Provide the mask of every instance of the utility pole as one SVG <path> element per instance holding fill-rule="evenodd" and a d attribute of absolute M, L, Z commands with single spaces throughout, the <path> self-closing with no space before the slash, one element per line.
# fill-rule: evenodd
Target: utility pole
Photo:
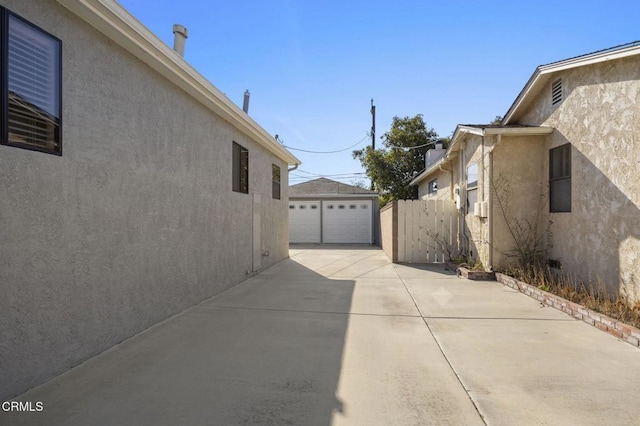
<path fill-rule="evenodd" d="M 376 106 L 375 108 L 373 97 L 371 100 L 371 106 L 372 122 L 371 133 L 372 149 L 375 150 L 375 116 Z"/>
<path fill-rule="evenodd" d="M 371 134 L 372 150 L 375 150 L 375 108 L 373 97 L 371 100 L 371 109 L 372 121 Z M 375 190 L 375 186 L 373 180 L 371 183 L 371 190 Z"/>

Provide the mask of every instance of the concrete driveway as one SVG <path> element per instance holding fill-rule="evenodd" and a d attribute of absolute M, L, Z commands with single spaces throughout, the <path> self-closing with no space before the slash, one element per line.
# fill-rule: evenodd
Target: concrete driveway
<path fill-rule="evenodd" d="M 44 411 L 28 413 L 0 413 L 0 424 L 25 425 L 475 425 L 489 424 L 506 425 L 592 425 L 638 424 L 640 420 L 640 350 L 494 282 L 474 282 L 460 279 L 440 267 L 393 265 L 379 249 L 367 247 L 320 246 L 313 248 L 293 246 L 290 259 L 221 294 L 130 339 L 78 367 L 21 396 L 18 400 L 43 403 Z"/>

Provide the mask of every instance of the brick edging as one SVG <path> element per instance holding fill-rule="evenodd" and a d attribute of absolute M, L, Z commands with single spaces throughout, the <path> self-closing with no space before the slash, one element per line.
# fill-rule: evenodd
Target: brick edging
<path fill-rule="evenodd" d="M 495 273 L 497 281 L 505 285 L 521 292 L 539 301 L 543 304 L 547 306 L 553 307 L 571 316 L 595 327 L 629 343 L 635 347 L 640 347 L 640 329 L 619 321 L 600 313 L 596 312 L 581 305 L 535 287 L 504 274 Z"/>
<path fill-rule="evenodd" d="M 450 261 L 446 261 L 445 263 L 450 270 L 456 272 L 457 276 L 465 278 L 471 280 L 492 281 L 496 281 L 495 273 L 491 272 L 479 271 L 473 271 L 467 268 L 458 265 Z"/>

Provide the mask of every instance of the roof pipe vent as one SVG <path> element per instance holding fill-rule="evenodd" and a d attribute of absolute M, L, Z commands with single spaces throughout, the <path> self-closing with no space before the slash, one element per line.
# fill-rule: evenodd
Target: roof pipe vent
<path fill-rule="evenodd" d="M 246 90 L 244 94 L 243 109 L 244 112 L 248 114 L 250 97 L 250 93 L 249 90 Z"/>
<path fill-rule="evenodd" d="M 174 24 L 173 27 L 174 40 L 174 44 L 173 48 L 180 56 L 184 57 L 185 43 L 188 36 L 188 32 L 186 28 L 179 24 Z"/>

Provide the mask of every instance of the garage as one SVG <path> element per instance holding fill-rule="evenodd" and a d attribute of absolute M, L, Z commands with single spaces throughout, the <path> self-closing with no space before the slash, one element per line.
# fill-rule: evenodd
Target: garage
<path fill-rule="evenodd" d="M 321 208 L 320 201 L 289 201 L 289 239 L 290 243 L 321 243 Z"/>
<path fill-rule="evenodd" d="M 322 227 L 323 237 L 322 241 L 326 243 L 363 243 L 372 244 L 371 207 L 371 200 L 365 200 L 349 199 L 347 200 L 329 200 L 323 202 L 322 215 Z"/>
<path fill-rule="evenodd" d="M 379 222 L 378 197 L 377 192 L 322 178 L 289 187 L 289 243 L 373 244 L 378 244 L 378 236 L 377 227 Z"/>

